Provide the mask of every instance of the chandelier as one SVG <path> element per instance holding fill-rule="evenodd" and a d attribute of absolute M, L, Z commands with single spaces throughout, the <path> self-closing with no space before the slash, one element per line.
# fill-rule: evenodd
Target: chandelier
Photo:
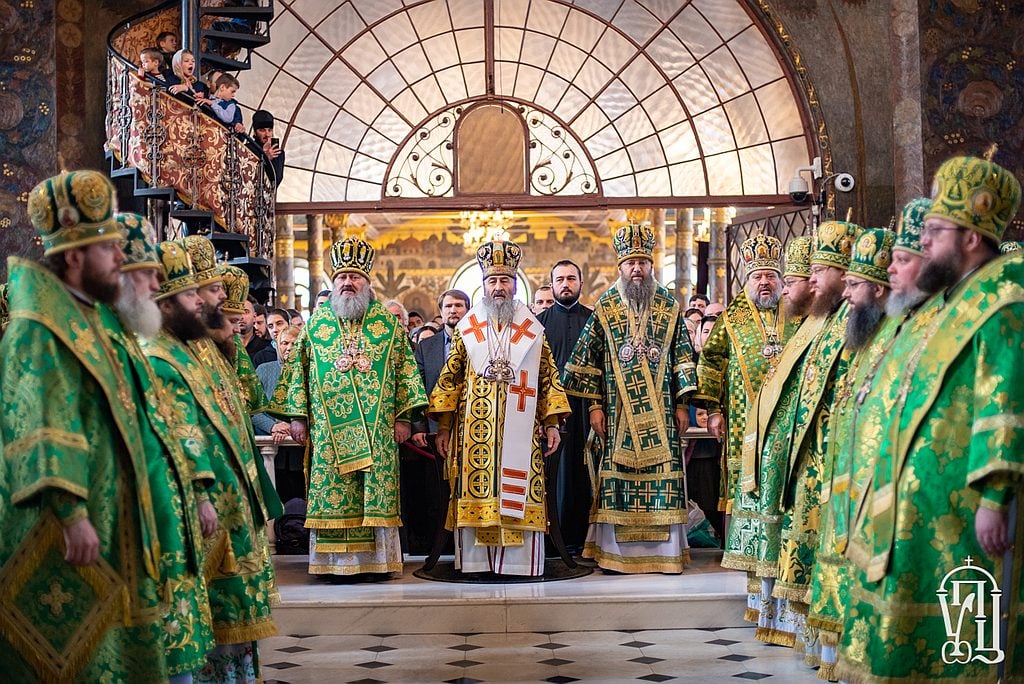
<path fill-rule="evenodd" d="M 514 211 L 492 210 L 494 211 L 460 211 L 460 224 L 464 230 L 462 237 L 464 249 L 468 254 L 475 254 L 478 248 L 484 243 L 497 240 L 509 241 L 509 234 L 508 229 L 513 219 Z"/>

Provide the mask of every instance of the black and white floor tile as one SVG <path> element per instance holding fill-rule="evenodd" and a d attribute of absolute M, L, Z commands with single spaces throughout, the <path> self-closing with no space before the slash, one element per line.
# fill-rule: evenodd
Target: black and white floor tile
<path fill-rule="evenodd" d="M 294 635 L 266 639 L 260 643 L 264 681 L 286 684 L 305 684 L 315 682 L 346 682 L 352 684 L 388 684 L 399 682 L 462 684 L 513 682 L 546 682 L 557 684 L 576 682 L 726 682 L 761 681 L 794 684 L 818 681 L 815 674 L 791 649 L 764 645 L 754 640 L 752 628 L 696 629 L 586 632 L 312 636 Z"/>

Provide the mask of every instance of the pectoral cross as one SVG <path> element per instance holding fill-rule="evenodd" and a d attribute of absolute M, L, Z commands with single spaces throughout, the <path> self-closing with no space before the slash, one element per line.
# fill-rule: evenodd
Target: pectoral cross
<path fill-rule="evenodd" d="M 478 343 L 481 343 L 485 341 L 484 329 L 487 327 L 487 321 L 481 322 L 477 319 L 475 314 L 471 314 L 469 318 L 470 325 L 462 331 L 464 337 L 471 333 L 475 336 Z"/>
<path fill-rule="evenodd" d="M 533 323 L 532 319 L 526 319 L 520 324 L 511 323 L 511 328 L 513 332 L 511 339 L 511 344 L 517 344 L 524 336 L 532 340 L 536 338 L 536 334 L 529 331 L 529 329 Z"/>
<path fill-rule="evenodd" d="M 518 412 L 526 412 L 526 398 L 537 396 L 537 389 L 527 386 L 528 378 L 528 370 L 521 370 L 519 384 L 510 386 L 509 391 L 517 395 L 518 400 L 517 407 Z"/>

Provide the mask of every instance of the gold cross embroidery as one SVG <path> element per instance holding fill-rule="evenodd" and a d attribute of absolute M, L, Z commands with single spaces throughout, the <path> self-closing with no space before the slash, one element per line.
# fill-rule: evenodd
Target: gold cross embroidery
<path fill-rule="evenodd" d="M 59 579 L 53 579 L 50 585 L 50 592 L 44 594 L 39 597 L 39 602 L 48 607 L 53 617 L 57 618 L 62 615 L 64 605 L 70 603 L 73 598 L 71 593 L 64 591 Z"/>

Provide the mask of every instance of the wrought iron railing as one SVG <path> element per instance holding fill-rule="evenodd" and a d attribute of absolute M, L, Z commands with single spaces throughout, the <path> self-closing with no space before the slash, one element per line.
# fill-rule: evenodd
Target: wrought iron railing
<path fill-rule="evenodd" d="M 137 76 L 137 67 L 129 60 L 136 58 L 140 45 L 151 46 L 156 32 L 181 15 L 179 3 L 169 2 L 131 20 L 112 31 L 108 40 L 108 76 L 106 106 L 106 146 L 122 166 L 135 168 L 149 186 L 173 189 L 178 199 L 192 209 L 211 212 L 216 223 L 226 231 L 249 236 L 250 255 L 260 258 L 273 258 L 275 184 L 258 145 L 250 136 L 231 132 L 217 119 L 192 103 L 175 97 Z"/>

